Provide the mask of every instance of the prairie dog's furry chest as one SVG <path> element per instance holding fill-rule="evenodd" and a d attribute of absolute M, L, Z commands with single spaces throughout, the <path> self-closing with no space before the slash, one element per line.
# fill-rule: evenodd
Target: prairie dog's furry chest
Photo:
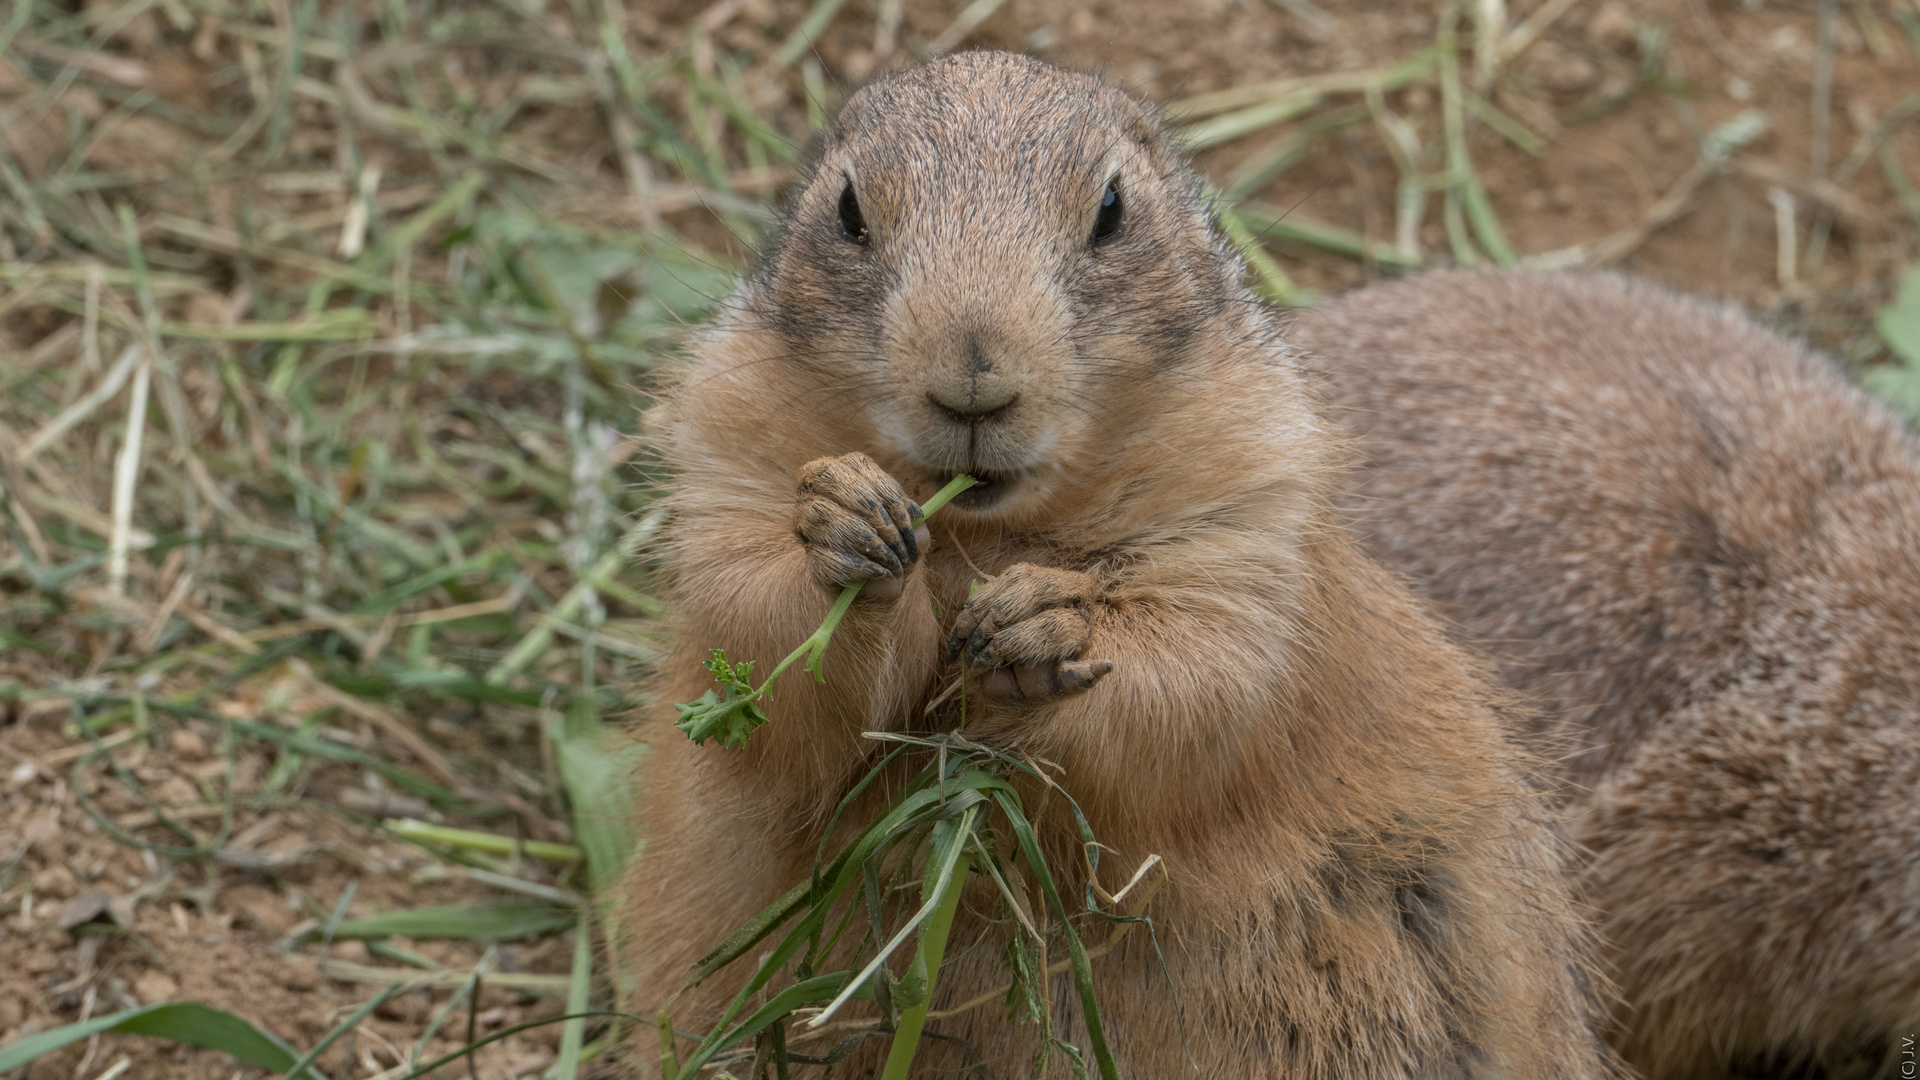
<path fill-rule="evenodd" d="M 929 589 L 938 604 L 956 609 L 968 599 L 972 586 L 1000 573 L 1010 566 L 1024 562 L 1040 562 L 1071 569 L 1086 569 L 1090 560 L 1078 551 L 1031 532 L 995 537 L 978 534 L 967 536 L 950 529 L 943 531 L 937 517 L 929 524 L 933 545 L 925 558 Z"/>

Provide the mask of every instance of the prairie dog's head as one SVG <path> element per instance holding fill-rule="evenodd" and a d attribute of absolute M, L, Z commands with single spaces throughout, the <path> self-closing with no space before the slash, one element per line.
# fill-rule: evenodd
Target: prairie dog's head
<path fill-rule="evenodd" d="M 1200 331 L 1238 293 L 1233 261 L 1212 247 L 1209 222 L 1189 173 L 1143 107 L 1093 76 L 1066 72 L 1013 53 L 969 52 L 888 77 L 855 93 L 827 133 L 818 162 L 789 211 L 783 236 L 751 298 L 754 309 L 784 345 L 783 357 L 822 389 L 802 406 L 811 412 L 838 410 L 877 435 L 876 456 L 903 478 L 938 484 L 962 470 L 984 481 L 955 505 L 974 514 L 1014 518 L 1036 510 L 1098 450 L 1098 439 L 1146 419 L 1170 369 L 1181 366 Z"/>

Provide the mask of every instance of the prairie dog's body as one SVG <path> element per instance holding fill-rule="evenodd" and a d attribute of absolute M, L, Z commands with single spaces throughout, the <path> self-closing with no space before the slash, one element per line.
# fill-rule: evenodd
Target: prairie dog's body
<path fill-rule="evenodd" d="M 1727 311 L 1613 276 L 1441 273 L 1358 292 L 1300 319 L 1293 340 L 1313 351 L 1367 463 L 1351 503 L 1369 548 L 1495 653 L 1512 685 L 1541 699 L 1562 722 L 1575 839 L 1594 854 L 1582 879 L 1624 996 L 1613 1037 L 1626 1058 L 1659 1080 L 1817 1066 L 1824 1076 L 1891 1075 L 1920 1028 L 1920 451 L 1892 414 L 1846 383 L 1826 362 Z"/>
<path fill-rule="evenodd" d="M 968 52 L 862 89 L 834 124 L 765 270 L 698 339 L 693 364 L 658 414 L 657 437 L 676 472 L 669 554 L 684 628 L 655 685 L 641 819 L 646 846 L 626 890 L 635 1009 L 646 1014 L 681 985 L 694 959 L 808 873 L 826 816 L 880 752 L 862 730 L 952 726 L 956 709 L 922 713 L 962 670 L 968 679 L 968 735 L 1054 762 L 1105 845 L 1110 888 L 1151 852 L 1165 857 L 1172 879 L 1152 904 L 1172 988 L 1143 932 L 1092 965 L 1110 1040 L 1128 1077 L 1591 1077 L 1611 1074 L 1587 998 L 1584 936 L 1565 899 L 1560 851 L 1536 815 L 1497 692 L 1334 523 L 1337 448 L 1267 314 L 1239 285 L 1239 260 L 1215 238 L 1191 177 L 1142 108 L 1097 80 L 1006 54 Z M 707 690 L 706 649 L 769 663 L 812 632 L 842 582 L 870 580 L 832 642 L 824 687 L 789 674 L 747 748 L 695 747 L 669 725 L 669 706 Z M 930 1028 L 955 1040 L 922 1042 L 919 1075 L 964 1075 L 970 1046 L 997 1077 L 1028 1073 L 1035 1031 L 992 1006 Z M 978 884 L 961 908 L 936 991 L 935 1010 L 1004 985 L 1005 934 L 991 887 Z M 962 470 L 990 481 L 943 511 L 917 542 L 906 523 L 910 505 Z M 1070 815 L 1038 791 L 1030 799 L 1059 869 L 1080 866 Z M 720 976 L 674 1006 L 678 1025 L 703 1031 L 745 975 Z M 1081 1041 L 1066 982 L 1055 982 L 1063 1036 Z M 867 1076 L 886 1049 L 877 1038 L 840 1069 Z"/>

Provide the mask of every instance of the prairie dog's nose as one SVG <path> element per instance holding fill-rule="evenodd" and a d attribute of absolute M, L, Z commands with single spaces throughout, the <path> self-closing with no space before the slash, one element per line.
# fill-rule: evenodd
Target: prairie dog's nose
<path fill-rule="evenodd" d="M 956 424 L 970 426 L 1004 419 L 1020 399 L 1026 378 L 1023 365 L 1014 360 L 1020 352 L 1005 339 L 1004 330 L 985 318 L 959 319 L 929 344 L 924 383 L 925 398 L 934 411 Z"/>
<path fill-rule="evenodd" d="M 977 392 L 969 394 L 957 401 L 949 399 L 936 391 L 929 391 L 926 396 L 929 403 L 937 410 L 957 423 L 970 424 L 994 420 L 1009 410 L 1018 402 L 1020 396 L 1018 391 L 983 394 Z"/>

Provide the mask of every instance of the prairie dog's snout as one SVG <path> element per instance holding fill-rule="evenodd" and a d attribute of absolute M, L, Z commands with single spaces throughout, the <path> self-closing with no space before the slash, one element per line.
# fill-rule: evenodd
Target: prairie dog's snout
<path fill-rule="evenodd" d="M 856 92 L 830 130 L 767 273 L 771 321 L 791 346 L 790 360 L 822 372 L 847 395 L 822 407 L 858 410 L 892 456 L 880 462 L 893 473 L 936 484 L 963 470 L 984 481 L 959 502 L 960 509 L 1018 516 L 1044 503 L 1044 494 L 1095 449 L 1104 420 L 1139 409 L 1139 396 L 1181 359 L 1181 350 L 1234 286 L 1208 248 L 1209 226 L 1189 179 L 1140 105 L 1090 76 L 1067 75 L 1022 57 L 979 52 L 950 59 L 935 78 L 922 69 L 890 77 Z"/>
<path fill-rule="evenodd" d="M 885 430 L 918 463 L 937 471 L 971 471 L 990 483 L 980 494 L 999 499 L 1010 493 L 1021 476 L 1046 463 L 1070 417 L 1053 405 L 1062 392 L 1072 354 L 1069 342 L 1071 322 L 1056 299 L 1047 274 L 1033 273 L 1006 284 L 982 282 L 979 268 L 925 263 L 918 280 L 903 282 L 896 302 L 883 323 L 889 365 L 903 385 L 879 417 Z"/>
<path fill-rule="evenodd" d="M 1018 403 L 1024 381 L 1017 369 L 1017 350 L 1008 348 L 997 328 L 984 319 L 976 325 L 961 323 L 952 327 L 938 346 L 925 351 L 949 353 L 929 365 L 927 399 L 935 411 L 957 424 L 973 427 L 1007 419 L 1010 411 Z"/>

